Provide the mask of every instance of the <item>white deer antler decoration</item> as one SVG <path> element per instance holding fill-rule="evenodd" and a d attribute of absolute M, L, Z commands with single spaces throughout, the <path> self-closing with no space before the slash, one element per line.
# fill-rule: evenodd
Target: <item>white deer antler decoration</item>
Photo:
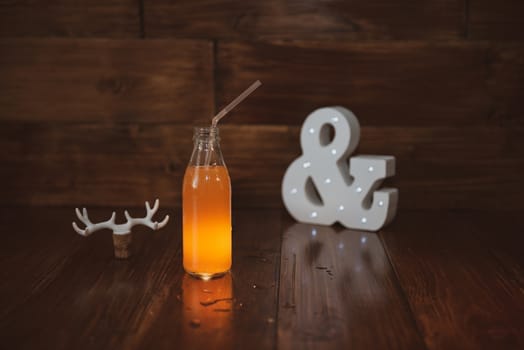
<path fill-rule="evenodd" d="M 88 236 L 96 231 L 104 229 L 113 229 L 113 239 L 115 251 L 115 255 L 120 258 L 125 258 L 129 256 L 128 246 L 131 244 L 131 227 L 138 225 L 143 225 L 155 230 L 163 228 L 169 220 L 169 215 L 166 215 L 164 219 L 160 222 L 154 221 L 153 223 L 152 218 L 158 209 L 159 205 L 159 201 L 157 198 L 152 209 L 150 205 L 146 200 L 146 208 L 147 212 L 145 217 L 141 218 L 132 218 L 129 214 L 127 210 L 124 212 L 127 220 L 124 224 L 115 224 L 115 217 L 117 213 L 113 212 L 109 220 L 98 223 L 92 223 L 88 216 L 87 209 L 83 208 L 82 214 L 77 207 L 75 211 L 78 218 L 87 228 L 81 230 L 75 222 L 72 223 L 74 230 L 79 234 L 83 236 Z"/>
<path fill-rule="evenodd" d="M 75 210 L 79 220 L 87 226 L 82 231 L 74 221 L 72 224 L 74 229 L 79 235 L 87 236 L 96 231 L 107 228 L 112 229 L 114 234 L 124 235 L 130 233 L 133 226 L 138 225 L 143 225 L 155 230 L 162 228 L 166 225 L 169 219 L 169 214 L 160 222 L 152 222 L 152 217 L 158 209 L 159 205 L 159 200 L 157 199 L 154 204 L 153 208 L 150 207 L 149 202 L 146 201 L 146 207 L 147 213 L 144 218 L 132 218 L 126 209 L 125 213 L 124 211 L 127 222 L 123 224 L 115 224 L 115 217 L 117 213 L 113 212 L 109 220 L 98 223 L 92 223 L 89 218 L 86 208 L 83 208 L 83 212 L 82 215 L 77 207 Z"/>

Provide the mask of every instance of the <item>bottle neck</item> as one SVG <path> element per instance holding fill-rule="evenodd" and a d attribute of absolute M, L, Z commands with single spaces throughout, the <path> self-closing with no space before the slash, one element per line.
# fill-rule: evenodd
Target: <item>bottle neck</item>
<path fill-rule="evenodd" d="M 214 166 L 225 165 L 220 147 L 219 129 L 216 127 L 198 127 L 194 129 L 194 135 L 193 139 L 194 143 L 194 147 L 189 166 Z"/>
<path fill-rule="evenodd" d="M 218 127 L 215 127 L 210 126 L 206 127 L 195 127 L 194 130 L 194 134 L 193 139 L 195 143 L 195 144 L 202 143 L 211 144 L 216 143 L 218 144 L 220 140 Z"/>

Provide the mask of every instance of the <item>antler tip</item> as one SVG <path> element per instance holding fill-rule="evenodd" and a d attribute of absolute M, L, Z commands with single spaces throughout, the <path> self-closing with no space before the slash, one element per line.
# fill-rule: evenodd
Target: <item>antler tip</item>
<path fill-rule="evenodd" d="M 159 201 L 157 198 L 154 203 L 153 208 L 150 208 L 150 210 L 154 213 L 158 210 L 159 206 Z"/>
<path fill-rule="evenodd" d="M 155 230 L 157 230 L 163 228 L 168 222 L 170 217 L 168 216 L 170 215 L 166 215 L 164 219 L 159 223 L 160 222 L 155 222 Z"/>
<path fill-rule="evenodd" d="M 77 222 L 72 222 L 72 226 L 75 231 L 79 234 L 83 236 L 85 236 L 87 232 L 87 228 L 84 230 L 80 229 L 76 223 Z"/>

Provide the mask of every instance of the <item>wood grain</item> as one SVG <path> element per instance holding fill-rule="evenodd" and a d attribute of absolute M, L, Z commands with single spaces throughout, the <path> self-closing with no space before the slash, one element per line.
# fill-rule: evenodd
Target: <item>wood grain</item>
<path fill-rule="evenodd" d="M 524 2 L 516 0 L 507 0 L 494 2 L 487 0 L 469 0 L 469 13 L 468 38 L 477 39 L 504 41 L 515 40 L 522 41 L 524 38 L 524 20 L 521 14 L 524 12 Z"/>
<path fill-rule="evenodd" d="M 145 1 L 145 31 L 147 36 L 164 36 L 183 35 L 191 37 L 198 37 L 222 39 L 227 38 L 267 39 L 325 39 L 330 40 L 365 39 L 431 39 L 456 38 L 464 34 L 464 3 L 457 0 L 432 0 L 423 2 L 410 0 L 403 0 L 392 3 L 384 0 L 375 0 L 363 2 L 351 2 L 340 0 L 324 2 L 311 2 L 296 0 L 283 2 L 275 0 L 247 2 L 224 0 L 189 1 L 156 0 L 158 1 Z"/>
<path fill-rule="evenodd" d="M 277 306 L 277 288 L 280 251 L 280 211 L 233 211 L 233 262 L 232 273 L 224 279 L 202 282 L 185 275 L 181 285 L 177 284 L 161 309 L 139 343 L 139 348 L 149 348 L 172 349 L 174 343 L 181 348 L 201 349 L 218 348 L 228 349 L 232 348 L 239 349 L 243 348 L 266 349 L 274 347 Z"/>
<path fill-rule="evenodd" d="M 192 150 L 192 127 L 188 125 L 170 124 L 145 124 L 139 123 L 104 125 L 94 124 L 70 124 L 20 123 L 2 123 L 0 130 L 0 177 L 1 191 L 0 204 L 81 205 L 134 205 L 159 197 L 164 204 L 180 206 L 180 193 L 183 175 Z M 523 130 L 519 128 L 512 129 L 481 127 L 467 129 L 448 127 L 435 128 L 363 127 L 358 154 L 391 154 L 397 158 L 397 174 L 388 184 L 400 188 L 400 209 L 468 209 L 522 210 L 521 174 L 524 167 Z M 223 153 L 231 176 L 233 189 L 233 206 L 238 207 L 282 207 L 280 188 L 282 177 L 289 164 L 301 154 L 298 127 L 276 126 L 225 125 L 221 129 Z"/>
<path fill-rule="evenodd" d="M 518 44 L 494 46 L 486 43 L 453 42 L 449 43 L 395 42 L 313 43 L 309 41 L 289 43 L 250 43 L 228 42 L 218 44 L 217 107 L 224 106 L 255 79 L 259 79 L 265 84 L 253 94 L 249 101 L 238 106 L 228 117 L 231 123 L 267 123 L 299 125 L 308 114 L 320 106 L 341 105 L 351 108 L 364 126 L 428 126 L 519 125 L 523 123 L 520 100 L 524 93 L 524 88 L 521 82 L 524 72 L 524 47 Z"/>
<path fill-rule="evenodd" d="M 338 227 L 316 227 L 295 223 L 281 210 L 233 210 L 233 265 L 232 274 L 205 284 L 185 276 L 181 267 L 181 212 L 161 205 L 158 215 L 170 214 L 172 219 L 166 228 L 155 233 L 139 226 L 134 230 L 135 254 L 130 260 L 114 260 L 110 231 L 101 231 L 85 239 L 72 231 L 73 208 L 25 207 L 3 207 L 0 213 L 2 244 L 0 248 L 0 276 L 4 282 L 0 287 L 0 342 L 5 348 L 99 349 L 238 348 L 268 349 L 348 348 L 455 349 L 521 349 L 524 343 L 524 269 L 520 213 L 492 213 L 469 211 L 401 211 L 393 223 L 378 234 L 345 230 Z M 93 221 L 105 219 L 113 208 L 103 207 L 89 210 Z M 145 208 L 131 208 L 131 216 L 142 215 Z"/>
<path fill-rule="evenodd" d="M 80 241 L 73 235 L 49 234 L 48 230 L 66 231 L 71 227 L 68 221 L 64 222 L 62 217 L 56 215 L 57 209 L 21 210 L 17 208 L 9 208 L 3 207 L 0 211 L 0 221 L 2 225 L 0 232 L 2 240 L 0 247 L 0 277 L 3 282 L 0 288 L 0 319 L 4 320 L 9 318 L 16 309 L 33 297 L 42 293 L 67 266 L 70 262 L 71 255 L 80 247 Z"/>
<path fill-rule="evenodd" d="M 213 114 L 213 70 L 212 47 L 209 42 L 189 40 L 163 40 L 143 41 L 139 40 L 53 39 L 2 39 L 0 43 L 0 107 L 0 120 L 35 121 L 65 121 L 69 122 L 90 121 L 106 122 L 111 121 L 176 121 L 207 117 Z"/>
<path fill-rule="evenodd" d="M 429 349 L 454 348 L 469 349 L 488 348 L 521 349 L 524 345 L 524 280 L 522 272 L 522 255 L 512 255 L 517 251 L 522 252 L 522 227 L 517 216 L 487 213 L 483 215 L 467 213 L 461 214 L 440 212 L 431 214 L 418 212 L 403 212 L 390 227 L 380 234 L 423 335 Z M 518 270 L 511 269 L 493 253 L 493 243 L 497 250 L 519 261 Z M 483 241 L 479 236 L 490 239 Z"/>
<path fill-rule="evenodd" d="M 334 228 L 296 223 L 288 228 L 283 235 L 282 248 L 279 303 L 278 347 L 282 349 L 330 349 L 355 348 L 422 349 L 424 345 L 412 318 L 386 254 L 376 234 L 345 230 L 336 232 Z"/>
<path fill-rule="evenodd" d="M 482 246 L 486 247 L 493 256 L 497 259 L 500 264 L 504 266 L 505 270 L 514 281 L 523 281 L 524 271 L 524 245 L 520 244 L 507 244 L 507 242 L 521 242 L 523 239 L 521 235 L 523 223 L 516 216 L 508 215 L 507 213 L 493 212 L 489 215 L 477 217 L 469 220 L 473 228 L 471 232 L 473 237 L 481 242 Z M 500 231 L 501 223 L 510 223 L 515 229 L 504 230 L 504 239 L 499 239 L 492 233 Z"/>
<path fill-rule="evenodd" d="M 35 0 L 21 1 L 1 0 L 0 5 L 0 37 L 20 37 L 24 36 L 39 37 L 138 37 L 140 32 L 140 23 L 138 2 L 134 0 L 111 0 L 107 1 L 101 0 L 90 1 L 82 0 L 78 1 L 58 0 Z"/>
<path fill-rule="evenodd" d="M 29 241 L 40 245 L 41 254 L 33 254 L 22 247 L 8 244 L 9 251 L 16 259 L 2 259 L 1 276 L 10 277 L 11 286 L 2 286 L 2 311 L 7 308 L 8 313 L 0 312 L 0 339 L 3 345 L 11 348 L 28 349 L 38 345 L 45 348 L 64 349 L 114 348 L 139 349 L 171 349 L 174 344 L 183 348 L 210 348 L 217 346 L 228 348 L 271 348 L 275 342 L 277 291 L 280 244 L 280 212 L 234 211 L 234 262 L 232 274 L 224 278 L 207 282 L 201 282 L 185 275 L 182 269 L 180 211 L 164 208 L 159 209 L 158 217 L 168 212 L 173 219 L 162 231 L 154 232 L 138 227 L 133 230 L 136 253 L 130 260 L 114 260 L 110 232 L 100 231 L 85 239 L 74 233 L 69 223 L 74 217 L 73 209 L 42 209 L 42 214 L 35 214 L 41 209 L 8 210 L 1 213 L 2 219 L 11 213 L 19 214 L 26 212 L 31 225 L 22 225 L 16 235 L 4 237 L 4 241 Z M 103 219 L 112 208 L 102 208 L 89 211 L 94 220 Z M 232 299 L 205 306 L 199 303 L 230 295 Z M 49 280 L 41 289 L 26 281 L 34 277 L 36 284 L 43 276 Z M 50 222 L 60 223 L 39 232 L 35 230 L 36 225 Z M 66 259 L 57 272 L 53 262 L 65 253 Z M 24 298 L 4 292 L 16 288 Z M 132 209 L 132 215 L 142 215 L 143 209 Z M 10 229 L 17 225 L 13 220 L 5 220 Z M 43 234 L 52 235 L 48 240 L 38 239 Z M 11 278 L 17 272 L 24 273 L 23 277 Z M 39 220 L 43 214 L 48 218 Z"/>
<path fill-rule="evenodd" d="M 109 348 L 111 344 L 121 344 L 127 336 L 132 335 L 143 325 L 143 319 L 148 312 L 155 311 L 164 299 L 172 284 L 176 282 L 180 268 L 180 232 L 174 223 L 162 231 L 152 232 L 140 226 L 133 230 L 135 253 L 134 257 L 126 261 L 114 259 L 110 232 L 98 232 L 88 238 L 81 237 L 72 231 L 71 222 L 74 218 L 73 208 L 57 210 L 52 218 L 61 223 L 42 231 L 53 236 L 56 240 L 60 239 L 62 243 L 50 239 L 41 243 L 41 249 L 49 253 L 45 257 L 38 255 L 27 258 L 24 263 L 30 276 L 37 265 L 56 259 L 57 253 L 71 247 L 71 238 L 75 239 L 76 249 L 71 249 L 65 264 L 59 273 L 55 274 L 47 286 L 30 297 L 0 321 L 2 343 L 14 348 L 26 349 L 41 344 L 48 348 L 62 349 L 81 348 Z M 94 221 L 105 219 L 110 208 L 89 211 Z M 26 240 L 31 240 L 35 232 L 22 230 L 18 234 Z M 1 269 L 17 271 L 19 266 L 5 265 Z M 144 208 L 132 210 L 131 215 L 143 214 Z M 20 293 L 26 293 L 25 286 L 20 284 Z M 157 215 L 162 216 L 167 212 L 162 208 Z M 168 211 L 174 217 L 181 217 L 178 213 L 174 214 Z M 118 215 L 123 219 L 123 212 Z"/>

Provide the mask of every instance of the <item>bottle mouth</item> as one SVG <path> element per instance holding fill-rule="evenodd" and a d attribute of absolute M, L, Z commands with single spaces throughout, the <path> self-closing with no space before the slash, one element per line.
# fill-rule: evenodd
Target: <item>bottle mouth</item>
<path fill-rule="evenodd" d="M 196 140 L 220 140 L 219 135 L 219 131 L 218 127 L 208 126 L 198 126 L 194 128 L 194 135 L 193 139 Z"/>

